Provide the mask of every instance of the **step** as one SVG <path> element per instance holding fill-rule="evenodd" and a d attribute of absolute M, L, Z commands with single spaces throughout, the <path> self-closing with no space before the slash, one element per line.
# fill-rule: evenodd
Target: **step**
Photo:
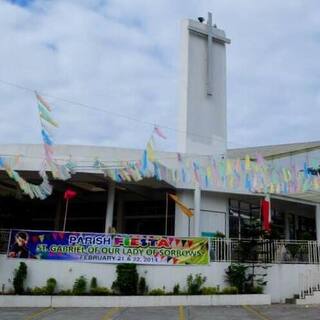
<path fill-rule="evenodd" d="M 286 300 L 285 298 L 285 303 L 288 304 L 296 304 L 296 298 L 287 298 Z"/>
<path fill-rule="evenodd" d="M 292 298 L 286 299 L 286 303 L 291 304 L 303 305 L 314 304 L 320 304 L 320 296 L 319 294 L 317 295 L 306 295 L 305 298 L 301 299 L 302 298 Z"/>

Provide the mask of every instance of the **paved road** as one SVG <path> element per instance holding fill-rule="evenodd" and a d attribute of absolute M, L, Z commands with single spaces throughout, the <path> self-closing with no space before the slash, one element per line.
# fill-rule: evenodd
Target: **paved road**
<path fill-rule="evenodd" d="M 145 320 L 240 320 L 299 320 L 303 319 L 314 320 L 320 320 L 320 305 L 301 306 L 291 305 L 282 305 L 263 306 L 245 306 L 233 307 L 229 306 L 221 307 L 164 307 L 142 308 L 47 308 L 0 308 L 0 320 Z"/>

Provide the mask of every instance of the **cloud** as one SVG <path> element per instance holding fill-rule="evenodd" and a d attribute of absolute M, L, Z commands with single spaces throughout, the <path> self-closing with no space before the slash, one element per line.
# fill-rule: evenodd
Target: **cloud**
<path fill-rule="evenodd" d="M 19 84 L 50 94 L 49 102 L 54 106 L 54 113 L 60 124 L 55 136 L 56 143 L 68 143 L 91 144 L 143 148 L 153 128 L 148 123 L 157 123 L 172 127 L 177 127 L 179 63 L 180 19 L 187 17 L 205 16 L 208 10 L 212 10 L 218 27 L 225 29 L 232 42 L 228 49 L 228 128 L 229 146 L 272 144 L 319 139 L 317 121 L 320 115 L 319 75 L 320 68 L 317 60 L 320 52 L 319 39 L 319 5 L 316 0 L 304 1 L 277 1 L 273 0 L 254 2 L 248 0 L 232 1 L 219 1 L 119 0 L 45 1 L 0 1 L 0 37 L 5 44 L 0 52 L 0 79 Z M 1 114 L 0 143 L 40 143 L 39 127 L 34 97 L 31 92 L 20 90 L 0 83 Z M 161 142 L 161 148 L 176 150 L 176 131 L 164 130 L 169 139 Z M 60 97 L 92 106 L 106 111 L 91 110 L 65 102 L 53 97 Z M 121 114 L 141 121 L 128 120 L 115 114 Z"/>

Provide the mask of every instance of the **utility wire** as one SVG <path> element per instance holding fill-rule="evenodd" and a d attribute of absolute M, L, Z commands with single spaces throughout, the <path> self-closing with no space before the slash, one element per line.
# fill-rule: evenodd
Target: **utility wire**
<path fill-rule="evenodd" d="M 76 163 L 90 163 L 95 160 L 99 161 L 103 164 L 107 164 L 122 163 L 129 162 L 140 161 L 142 157 L 140 157 L 137 159 L 127 159 L 117 160 L 101 159 L 100 157 L 96 156 L 91 156 L 92 160 L 75 160 Z M 40 156 L 32 156 L 19 154 L 15 153 L 16 154 L 1 154 L 2 157 L 6 157 L 10 158 L 14 157 L 30 159 L 38 159 L 40 160 L 44 158 L 39 155 Z M 181 158 L 184 159 L 191 159 L 208 158 L 209 161 L 212 157 L 213 158 L 217 159 L 222 157 L 214 157 L 211 155 L 203 155 L 181 154 Z M 175 152 L 171 152 L 176 154 L 171 156 L 157 157 L 157 160 L 178 160 L 178 157 Z M 55 160 L 68 161 L 73 161 L 73 157 L 69 157 L 55 157 Z M 161 154 L 161 151 L 154 151 L 156 152 L 160 152 Z M 170 152 L 165 152 L 168 153 L 172 153 Z M 143 152 L 143 150 L 140 151 Z"/>
<path fill-rule="evenodd" d="M 206 136 L 196 133 L 182 130 L 165 125 L 143 120 L 133 117 L 107 110 L 104 108 L 93 106 L 83 103 L 68 99 L 60 97 L 33 89 L 22 85 L 0 79 L 0 83 L 9 86 L 14 87 L 18 89 L 23 90 L 34 93 L 36 91 L 42 96 L 50 98 L 69 104 L 74 105 L 91 110 L 107 113 L 109 115 L 123 118 L 128 120 L 137 122 L 146 125 L 154 127 L 156 126 L 165 129 L 177 132 L 177 133 L 186 134 L 203 138 L 208 139 L 212 139 L 212 137 Z M 237 142 L 229 141 L 231 143 L 243 147 L 248 147 L 243 145 L 242 145 Z M 224 141 L 224 139 L 219 137 L 214 137 L 214 139 Z"/>

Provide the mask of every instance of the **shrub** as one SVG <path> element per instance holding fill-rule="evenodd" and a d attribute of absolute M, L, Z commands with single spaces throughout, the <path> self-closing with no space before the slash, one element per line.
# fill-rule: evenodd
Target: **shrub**
<path fill-rule="evenodd" d="M 262 294 L 264 290 L 264 287 L 262 286 L 256 286 L 249 289 L 251 290 L 247 293 L 256 294 Z"/>
<path fill-rule="evenodd" d="M 14 288 L 16 294 L 23 294 L 24 292 L 24 281 L 26 280 L 27 274 L 27 266 L 24 262 L 20 262 L 19 268 L 17 269 L 15 269 L 14 274 L 13 284 Z"/>
<path fill-rule="evenodd" d="M 30 293 L 33 295 L 46 295 L 47 293 L 46 287 L 36 287 L 30 290 L 32 291 Z"/>
<path fill-rule="evenodd" d="M 90 292 L 92 295 L 101 296 L 111 295 L 112 294 L 111 290 L 105 287 L 97 287 L 95 288 L 91 288 Z"/>
<path fill-rule="evenodd" d="M 206 295 L 212 295 L 217 294 L 219 293 L 219 289 L 216 287 L 203 287 L 201 290 L 201 294 Z"/>
<path fill-rule="evenodd" d="M 136 266 L 135 264 L 118 264 L 116 270 L 117 275 L 117 279 L 113 282 L 112 287 L 112 288 L 116 293 L 124 295 L 136 295 L 138 290 L 138 275 L 137 271 Z"/>
<path fill-rule="evenodd" d="M 97 279 L 96 277 L 92 277 L 90 283 L 90 293 L 94 288 L 95 290 L 98 286 Z"/>
<path fill-rule="evenodd" d="M 218 230 L 215 234 L 215 238 L 225 238 L 225 234 L 219 231 Z"/>
<path fill-rule="evenodd" d="M 179 295 L 180 293 L 180 285 L 179 284 L 175 284 L 173 288 L 173 295 Z"/>
<path fill-rule="evenodd" d="M 87 285 L 87 281 L 85 277 L 84 276 L 80 276 L 80 277 L 76 279 L 73 286 L 73 290 L 72 291 L 74 295 L 84 295 L 86 293 Z"/>
<path fill-rule="evenodd" d="M 187 290 L 188 294 L 194 295 L 201 294 L 201 288 L 205 282 L 206 281 L 206 277 L 202 277 L 201 274 L 196 274 L 193 278 L 193 276 L 191 273 L 187 278 Z"/>
<path fill-rule="evenodd" d="M 70 289 L 66 290 L 62 290 L 58 293 L 59 295 L 68 296 L 73 295 L 73 294 L 72 290 L 68 290 Z"/>
<path fill-rule="evenodd" d="M 142 276 L 139 280 L 138 287 L 138 294 L 143 295 L 147 294 L 148 290 L 148 288 L 146 284 L 146 279 L 143 277 Z"/>
<path fill-rule="evenodd" d="M 229 286 L 231 287 L 226 287 L 222 290 L 222 294 L 238 294 L 239 292 L 237 287 Z"/>
<path fill-rule="evenodd" d="M 164 295 L 166 294 L 164 290 L 159 288 L 155 289 L 154 289 L 149 292 L 149 295 L 160 296 Z"/>
<path fill-rule="evenodd" d="M 56 288 L 57 283 L 56 279 L 52 278 L 49 278 L 46 283 L 46 288 L 45 286 L 46 292 L 49 295 L 53 295 Z"/>
<path fill-rule="evenodd" d="M 29 287 L 27 287 L 24 292 L 24 294 L 29 295 L 33 294 L 32 293 L 32 289 Z M 10 292 L 11 290 L 8 291 L 9 294 L 13 294 L 13 292 Z M 4 294 L 3 292 L 2 294 Z"/>
<path fill-rule="evenodd" d="M 226 280 L 230 285 L 231 287 L 235 287 L 237 288 L 239 293 L 244 293 L 247 280 L 246 273 L 248 267 L 244 265 L 240 264 L 232 264 L 227 268 L 226 273 Z"/>

